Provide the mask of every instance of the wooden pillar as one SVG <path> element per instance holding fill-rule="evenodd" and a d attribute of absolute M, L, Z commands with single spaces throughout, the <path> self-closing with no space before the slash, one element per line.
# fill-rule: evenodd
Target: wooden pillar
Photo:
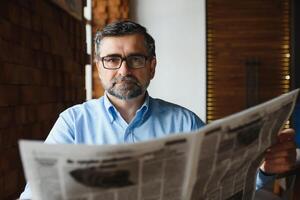
<path fill-rule="evenodd" d="M 97 30 L 101 30 L 103 27 L 109 23 L 120 20 L 128 19 L 129 15 L 129 0 L 93 0 L 92 9 L 92 20 L 93 38 Z M 93 88 L 92 94 L 93 98 L 97 98 L 103 95 L 104 90 L 103 89 L 99 78 L 97 69 L 94 63 L 93 65 L 92 80 L 93 84 L 92 88 Z"/>

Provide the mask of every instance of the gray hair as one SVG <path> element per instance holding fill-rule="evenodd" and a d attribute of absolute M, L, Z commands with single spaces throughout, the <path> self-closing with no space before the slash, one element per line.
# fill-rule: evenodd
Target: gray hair
<path fill-rule="evenodd" d="M 100 49 L 101 41 L 104 37 L 113 36 L 121 36 L 135 34 L 140 34 L 144 36 L 145 47 L 146 47 L 148 54 L 148 56 L 153 57 L 157 56 L 156 55 L 155 50 L 155 41 L 152 36 L 148 33 L 146 28 L 137 23 L 130 21 L 120 21 L 109 24 L 102 29 L 102 31 L 97 31 L 94 39 L 95 47 L 95 61 L 99 60 L 100 58 Z"/>

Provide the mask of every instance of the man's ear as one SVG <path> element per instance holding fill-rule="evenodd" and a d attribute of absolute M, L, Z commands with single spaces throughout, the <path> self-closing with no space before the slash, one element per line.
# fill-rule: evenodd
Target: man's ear
<path fill-rule="evenodd" d="M 157 62 L 156 57 L 152 57 L 154 58 L 151 58 L 150 69 L 150 75 L 151 79 L 153 79 L 155 75 L 155 71 Z"/>

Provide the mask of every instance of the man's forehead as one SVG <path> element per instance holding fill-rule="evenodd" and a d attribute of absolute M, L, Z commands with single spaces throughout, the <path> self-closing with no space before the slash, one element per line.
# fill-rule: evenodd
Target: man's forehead
<path fill-rule="evenodd" d="M 115 36 L 109 36 L 105 37 L 101 40 L 100 47 L 100 52 L 102 57 L 103 55 L 104 54 L 125 53 L 130 53 L 134 51 L 135 52 L 146 53 L 147 49 L 145 48 L 145 44 L 143 35 L 137 34 L 131 34 L 133 35 Z"/>

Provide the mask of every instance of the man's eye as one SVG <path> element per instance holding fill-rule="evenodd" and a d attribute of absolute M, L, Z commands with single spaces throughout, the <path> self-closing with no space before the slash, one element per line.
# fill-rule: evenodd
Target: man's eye
<path fill-rule="evenodd" d="M 115 62 L 119 62 L 120 59 L 116 57 L 111 57 L 103 59 L 106 61 L 104 62 L 110 62 L 114 63 Z"/>
<path fill-rule="evenodd" d="M 134 56 L 130 57 L 130 60 L 133 62 L 141 62 L 143 59 L 143 57 L 137 56 Z"/>

